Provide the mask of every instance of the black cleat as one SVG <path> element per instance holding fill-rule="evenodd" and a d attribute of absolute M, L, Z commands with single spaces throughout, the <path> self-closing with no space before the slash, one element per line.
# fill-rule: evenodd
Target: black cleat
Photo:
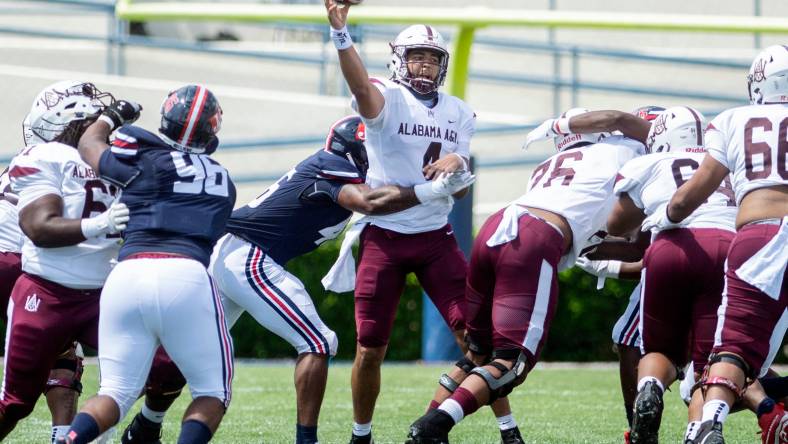
<path fill-rule="evenodd" d="M 702 423 L 699 428 L 697 433 L 694 439 L 689 439 L 685 441 L 685 444 L 723 444 L 725 443 L 722 432 L 722 423 L 711 420 Z"/>
<path fill-rule="evenodd" d="M 501 444 L 524 444 L 524 441 L 521 435 L 518 427 L 514 427 L 514 428 L 506 430 L 501 430 Z"/>
<path fill-rule="evenodd" d="M 363 436 L 357 436 L 359 435 L 352 434 L 350 439 L 349 444 L 374 444 L 374 441 L 372 439 L 372 435 L 371 433 Z"/>
<path fill-rule="evenodd" d="M 429 411 L 411 425 L 408 435 L 408 439 L 404 444 L 449 444 L 448 433 L 454 425 L 454 421 L 449 414 L 438 409 L 434 409 Z"/>
<path fill-rule="evenodd" d="M 133 420 L 124 430 L 121 436 L 121 444 L 161 444 L 162 425 L 151 421 L 145 418 L 139 412 Z"/>
<path fill-rule="evenodd" d="M 664 392 L 659 388 L 655 382 L 651 381 L 646 383 L 638 393 L 635 400 L 633 421 L 630 439 L 632 444 L 658 444 L 658 439 L 662 413 L 664 406 L 662 397 Z"/>

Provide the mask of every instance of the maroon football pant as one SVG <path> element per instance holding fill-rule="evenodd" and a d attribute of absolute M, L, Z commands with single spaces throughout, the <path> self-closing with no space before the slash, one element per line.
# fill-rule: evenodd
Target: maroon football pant
<path fill-rule="evenodd" d="M 465 329 L 463 315 L 464 291 L 467 268 L 464 256 L 458 246 L 450 225 L 434 231 L 415 234 L 404 234 L 369 225 L 361 233 L 358 270 L 356 278 L 355 299 L 355 313 L 358 344 L 367 347 L 380 347 L 388 344 L 397 308 L 405 283 L 406 275 L 411 272 L 415 273 L 421 285 L 441 314 L 445 321 L 453 331 Z"/>
<path fill-rule="evenodd" d="M 3 391 L 0 397 L 0 410 L 8 420 L 19 420 L 29 415 L 43 391 L 50 371 L 59 355 L 75 341 L 97 349 L 97 336 L 99 313 L 99 300 L 101 289 L 79 290 L 67 288 L 33 275 L 22 273 L 12 291 L 7 332 L 5 355 L 5 369 L 3 377 Z"/>
<path fill-rule="evenodd" d="M 496 230 L 502 218 L 503 209 L 487 219 L 475 240 L 472 252 L 466 289 L 466 319 L 468 335 L 473 342 L 486 349 L 518 349 L 526 354 L 530 369 L 534 366 L 546 340 L 548 331 L 556 309 L 558 293 L 557 266 L 562 255 L 563 237 L 555 228 L 539 218 L 525 215 L 520 218 L 518 237 L 510 242 L 493 247 L 486 246 L 486 242 Z"/>
<path fill-rule="evenodd" d="M 150 372 L 145 387 L 145 395 L 153 397 L 169 397 L 179 393 L 186 384 L 186 380 L 176 365 L 161 345 L 157 350 L 153 360 Z"/>
<path fill-rule="evenodd" d="M 21 254 L 10 252 L 0 252 L 0 308 L 2 311 L 0 314 L 4 320 L 7 320 L 7 307 L 13 287 L 17 279 L 21 274 Z"/>
<path fill-rule="evenodd" d="M 751 369 L 751 377 L 761 376 L 765 373 L 784 337 L 788 297 L 787 271 L 782 277 L 781 289 L 779 299 L 775 299 L 741 279 L 737 274 L 737 270 L 771 240 L 779 230 L 779 225 L 763 224 L 752 224 L 742 227 L 737 233 L 728 253 L 727 270 L 725 274 L 725 291 L 718 321 L 714 353 L 729 352 L 741 356 Z"/>
<path fill-rule="evenodd" d="M 673 229 L 659 233 L 649 247 L 644 256 L 645 283 L 641 297 L 642 315 L 641 319 L 642 349 L 644 353 L 658 352 L 666 356 L 678 367 L 684 367 L 691 358 L 695 369 L 703 369 L 713 346 L 717 319 L 717 310 L 721 302 L 724 282 L 724 265 L 727 252 L 735 234 L 729 231 L 717 229 Z"/>

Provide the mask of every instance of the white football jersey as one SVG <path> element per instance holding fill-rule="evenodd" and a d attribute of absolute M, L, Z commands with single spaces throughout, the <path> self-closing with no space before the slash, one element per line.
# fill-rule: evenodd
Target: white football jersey
<path fill-rule="evenodd" d="M 45 195 L 53 194 L 62 197 L 64 206 L 62 217 L 69 219 L 78 219 L 92 217 L 104 212 L 112 204 L 117 188 L 101 180 L 81 158 L 75 148 L 60 143 L 52 142 L 29 147 L 14 157 L 9 167 L 12 189 L 19 194 L 18 207 L 20 211 L 27 205 Z M 95 237 L 73 246 L 54 248 L 38 248 L 25 236 L 22 252 L 22 268 L 25 272 L 36 275 L 70 288 L 85 289 L 102 287 L 111 269 L 111 260 L 117 257 L 120 237 L 116 235 Z"/>
<path fill-rule="evenodd" d="M 409 187 L 427 182 L 421 170 L 428 163 L 433 162 L 450 153 L 457 153 L 467 159 L 469 155 L 470 140 L 475 131 L 475 115 L 471 108 L 461 100 L 453 96 L 439 92 L 437 105 L 429 109 L 404 86 L 389 80 L 371 78 L 371 82 L 381 91 L 385 98 L 385 104 L 380 114 L 373 119 L 363 119 L 366 129 L 366 147 L 369 163 L 367 182 L 371 187 L 390 185 Z M 419 233 L 438 229 L 445 225 L 453 204 L 453 198 L 433 200 L 393 214 L 369 217 L 371 224 L 402 233 Z"/>
<path fill-rule="evenodd" d="M 18 196 L 12 191 L 11 186 L 10 179 L 8 175 L 8 168 L 0 176 L 0 252 L 13 252 L 17 253 L 21 251 L 24 236 L 21 231 L 18 220 L 18 210 L 16 205 L 18 201 Z"/>
<path fill-rule="evenodd" d="M 731 173 L 737 205 L 748 192 L 760 188 L 788 184 L 788 142 L 786 136 L 788 129 L 788 104 L 772 104 L 770 105 L 753 105 L 734 108 L 724 111 L 711 121 L 706 132 L 706 145 L 709 155 L 726 167 Z"/>
<path fill-rule="evenodd" d="M 527 193 L 517 200 L 517 204 L 546 210 L 563 216 L 570 226 L 573 234 L 573 242 L 572 251 L 563 256 L 559 266 L 559 270 L 572 267 L 580 252 L 589 245 L 592 235 L 605 228 L 607 217 L 615 201 L 613 190 L 617 172 L 628 161 L 644 153 L 646 148 L 640 142 L 621 136 L 611 136 L 596 144 L 566 150 L 555 154 L 537 167 L 529 180 Z"/>
<path fill-rule="evenodd" d="M 643 209 L 646 215 L 651 215 L 662 205 L 668 203 L 677 189 L 690 178 L 699 167 L 705 157 L 705 153 L 677 152 L 661 152 L 638 157 L 626 163 L 619 172 L 619 178 L 614 189 L 616 196 L 626 192 L 637 207 Z M 722 185 L 694 212 L 681 222 L 680 226 L 686 228 L 716 228 L 735 232 L 735 221 L 737 210 L 733 189 L 730 183 L 730 178 L 726 177 Z"/>

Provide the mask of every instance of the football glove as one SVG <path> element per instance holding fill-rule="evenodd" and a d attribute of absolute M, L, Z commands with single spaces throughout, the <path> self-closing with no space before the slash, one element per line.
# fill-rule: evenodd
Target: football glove
<path fill-rule="evenodd" d="M 432 181 L 414 186 L 414 191 L 418 200 L 422 203 L 427 201 L 449 196 L 471 185 L 476 180 L 476 176 L 468 171 L 460 170 L 454 172 L 441 174 L 440 176 Z"/>
<path fill-rule="evenodd" d="M 522 147 L 523 150 L 527 150 L 530 145 L 535 142 L 552 138 L 561 135 L 569 134 L 571 132 L 569 129 L 569 119 L 565 117 L 564 118 L 554 119 L 548 119 L 527 134 L 525 142 Z"/>
<path fill-rule="evenodd" d="M 641 227 L 641 231 L 660 231 L 668 229 L 676 228 L 680 226 L 680 222 L 675 222 L 670 219 L 667 213 L 668 204 L 662 204 L 657 208 L 655 212 L 643 220 Z"/>
<path fill-rule="evenodd" d="M 597 284 L 597 289 L 603 289 L 605 280 L 607 277 L 618 278 L 621 269 L 622 261 L 612 260 L 601 260 L 597 261 L 591 260 L 585 257 L 579 257 L 576 261 L 575 265 L 587 272 L 598 277 Z"/>
<path fill-rule="evenodd" d="M 142 106 L 136 102 L 124 100 L 117 100 L 104 109 L 99 119 L 110 125 L 110 129 L 113 130 L 121 126 L 135 122 L 139 118 Z"/>
<path fill-rule="evenodd" d="M 108 234 L 115 234 L 126 229 L 130 217 L 128 207 L 122 203 L 116 202 L 111 205 L 109 209 L 97 216 L 90 218 L 82 219 L 81 226 L 83 236 L 88 239 Z"/>

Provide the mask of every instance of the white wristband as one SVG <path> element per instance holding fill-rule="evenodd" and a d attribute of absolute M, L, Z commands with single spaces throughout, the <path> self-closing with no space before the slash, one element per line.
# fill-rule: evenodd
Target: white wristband
<path fill-rule="evenodd" d="M 427 182 L 422 184 L 416 185 L 414 187 L 414 192 L 419 202 L 423 203 L 441 196 L 433 191 L 432 186 L 432 182 Z"/>
<path fill-rule="evenodd" d="M 344 50 L 349 48 L 354 45 L 346 25 L 341 30 L 337 30 L 332 27 L 330 29 L 330 34 L 335 46 L 337 50 Z"/>
<path fill-rule="evenodd" d="M 617 278 L 619 277 L 620 270 L 622 265 L 622 261 L 614 260 L 610 260 L 608 264 L 607 270 L 610 277 Z"/>
<path fill-rule="evenodd" d="M 108 124 L 108 125 L 111 131 L 115 129 L 115 125 L 112 119 L 109 117 L 102 114 L 98 117 L 97 121 L 102 121 Z"/>
<path fill-rule="evenodd" d="M 90 239 L 108 233 L 108 222 L 106 218 L 99 216 L 91 218 L 86 218 L 81 220 L 81 230 L 83 235 L 86 239 Z"/>
<path fill-rule="evenodd" d="M 554 131 L 560 134 L 570 134 L 571 132 L 569 125 L 569 121 L 570 119 L 566 117 L 561 117 L 563 118 L 556 119 L 553 127 Z"/>

